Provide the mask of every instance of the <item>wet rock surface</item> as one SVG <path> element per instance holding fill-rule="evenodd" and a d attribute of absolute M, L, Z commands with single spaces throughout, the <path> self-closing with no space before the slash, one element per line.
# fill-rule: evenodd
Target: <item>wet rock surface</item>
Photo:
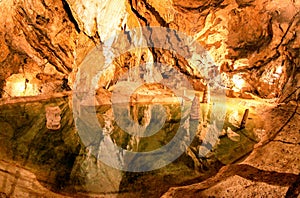
<path fill-rule="evenodd" d="M 1 155 L 1 165 L 0 195 L 16 197 L 31 195 L 36 197 L 46 193 L 50 197 L 60 196 L 49 191 L 65 193 L 71 196 L 97 196 L 97 192 L 107 197 L 114 196 L 126 197 L 139 196 L 189 197 L 194 196 L 207 197 L 211 196 L 220 197 L 244 196 L 255 197 L 297 197 L 299 193 L 299 115 L 298 104 L 300 85 L 299 64 L 300 6 L 299 1 L 285 0 L 281 1 L 259 0 L 216 0 L 194 1 L 170 0 L 164 1 L 150 0 L 98 1 L 64 0 L 60 1 L 46 0 L 29 1 L 17 0 L 1 0 L 0 5 L 0 88 L 1 108 L 0 119 Z M 87 53 L 96 46 L 103 50 L 98 57 L 102 57 L 100 64 L 104 63 L 117 48 L 111 45 L 109 38 L 114 34 L 126 35 L 119 42 L 122 47 L 129 45 L 128 29 L 143 26 L 157 26 L 171 28 L 190 36 L 208 51 L 214 62 L 213 68 L 219 71 L 228 97 L 249 99 L 268 98 L 282 104 L 271 108 L 259 106 L 255 108 L 256 104 L 233 110 L 226 115 L 225 131 L 221 136 L 215 155 L 202 159 L 197 157 L 204 135 L 200 133 L 192 144 L 192 148 L 174 164 L 157 172 L 141 174 L 122 173 L 99 163 L 81 143 L 74 126 L 70 102 L 67 98 L 52 100 L 38 97 L 41 101 L 30 102 L 25 96 L 50 95 L 72 90 L 79 68 Z M 104 105 L 97 111 L 104 113 L 108 111 L 114 86 L 127 71 L 134 70 L 135 66 L 149 62 L 157 62 L 172 66 L 187 76 L 196 91 L 202 92 L 205 88 L 205 74 L 199 73 L 196 68 L 183 57 L 190 57 L 191 50 L 181 55 L 171 51 L 183 41 L 170 38 L 165 44 L 169 50 L 154 48 L 129 51 L 115 59 L 98 82 L 97 102 Z M 62 109 L 61 128 L 57 131 L 49 131 L 46 127 L 45 107 L 50 103 L 57 105 Z M 121 146 L 136 149 L 137 140 L 115 133 L 113 139 Z M 240 129 L 240 120 L 245 108 L 250 108 L 250 117 L 245 129 Z M 160 77 L 161 73 L 168 74 L 168 70 L 162 70 L 149 77 L 149 81 Z M 214 127 L 214 122 L 200 127 L 203 133 Z M 99 115 L 99 119 L 109 132 L 110 125 L 105 122 L 105 117 Z M 251 112 L 261 114 L 264 125 Z M 134 81 L 139 78 L 139 72 L 127 79 Z M 153 41 L 161 36 L 152 34 L 149 39 Z M 169 187 L 186 185 L 190 186 L 172 188 L 164 195 Z M 187 172 L 194 175 L 179 179 Z M 208 110 L 203 104 L 203 114 Z M 198 173 L 208 169 L 208 174 Z M 156 194 L 157 186 L 162 187 Z M 178 78 L 173 80 L 180 85 Z M 163 143 L 167 139 L 159 139 Z M 210 73 L 209 78 L 215 77 Z"/>
<path fill-rule="evenodd" d="M 270 118 L 265 125 L 266 130 L 262 137 L 260 142 L 256 144 L 254 149 L 251 154 L 240 162 L 223 167 L 216 175 L 202 182 L 189 186 L 176 188 L 172 188 L 162 197 L 187 197 L 191 196 L 208 197 L 214 196 L 219 197 L 245 196 L 254 197 L 268 196 L 273 197 L 297 197 L 300 192 L 299 173 L 300 169 L 299 164 L 299 155 L 295 154 L 300 151 L 299 132 L 299 123 L 297 123 L 299 119 L 298 109 L 295 105 L 274 108 L 264 111 L 264 117 Z"/>
<path fill-rule="evenodd" d="M 62 197 L 66 197 L 67 196 L 60 195 L 53 192 L 41 185 L 34 174 L 31 172 L 15 164 L 6 162 L 1 160 L 0 165 L 0 175 L 2 187 L 1 188 L 1 194 L 0 192 L 1 197 L 49 197 L 58 198 Z"/>

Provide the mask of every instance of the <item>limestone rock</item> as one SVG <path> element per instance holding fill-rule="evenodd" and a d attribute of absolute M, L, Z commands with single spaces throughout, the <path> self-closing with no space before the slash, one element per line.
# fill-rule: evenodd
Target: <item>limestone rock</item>
<path fill-rule="evenodd" d="M 250 8 L 245 8 L 240 10 L 238 9 L 234 9 L 230 12 L 229 19 L 229 27 L 228 25 L 229 30 L 228 39 L 227 44 L 228 42 L 229 51 L 228 56 L 232 58 L 236 57 L 243 58 L 247 56 L 247 53 L 252 53 L 263 46 L 268 44 L 268 43 L 272 37 L 272 33 L 270 27 L 270 18 L 267 14 L 263 14 L 258 10 L 248 7 Z"/>
<path fill-rule="evenodd" d="M 111 49 L 108 40 L 112 34 L 117 34 L 129 28 L 146 25 L 167 27 L 175 29 L 191 36 L 207 49 L 222 72 L 229 78 L 234 74 L 242 72 L 246 84 L 240 88 L 250 87 L 249 92 L 265 98 L 281 97 L 292 92 L 293 83 L 286 85 L 297 73 L 299 69 L 292 69 L 294 65 L 299 65 L 299 28 L 297 24 L 299 20 L 299 3 L 286 0 L 282 3 L 271 1 L 236 0 L 192 1 L 171 0 L 162 2 L 153 0 L 133 1 L 108 1 L 104 0 L 84 2 L 80 0 L 69 0 L 61 2 L 51 1 L 25 2 L 21 0 L 2 1 L 0 9 L 2 13 L 0 43 L 1 52 L 0 61 L 0 70 L 2 74 L 0 78 L 0 86 L 2 90 L 5 86 L 7 80 L 11 75 L 23 72 L 23 68 L 30 68 L 24 71 L 30 75 L 47 74 L 51 73 L 51 78 L 55 78 L 59 81 L 63 80 L 62 76 L 68 79 L 68 86 L 73 87 L 78 66 L 94 43 L 106 42 L 105 47 L 109 53 Z M 157 49 L 151 52 L 154 56 L 156 61 L 160 61 L 172 65 L 176 64 L 184 72 L 189 74 L 192 81 L 199 79 L 201 75 L 183 59 L 174 54 Z M 39 87 L 43 87 L 41 93 L 62 91 L 59 87 L 59 82 L 47 82 L 36 78 Z M 49 71 L 49 63 L 58 71 Z M 280 73 L 275 72 L 279 66 L 283 68 Z M 56 88 L 51 90 L 52 85 Z"/>
<path fill-rule="evenodd" d="M 101 65 L 112 58 L 112 52 L 119 50 L 109 39 L 114 34 L 128 35 L 115 43 L 124 46 L 129 46 L 131 42 L 127 29 L 144 26 L 159 26 L 174 29 L 192 37 L 192 43 L 197 42 L 208 52 L 213 61 L 201 55 L 199 61 L 209 62 L 213 73 L 206 74 L 200 73 L 194 65 L 183 58 L 196 56 L 193 49 L 183 50 L 185 54 L 177 54 L 171 51 L 153 48 L 127 52 L 114 60 L 112 65 L 106 68 L 98 82 L 90 77 L 97 71 L 93 66 L 88 74 L 83 74 L 93 85 L 98 86 L 95 104 L 87 100 L 86 106 L 102 104 L 110 105 L 112 93 L 119 79 L 127 79 L 136 82 L 140 74 L 146 76 L 146 82 L 158 81 L 170 72 L 167 68 L 155 71 L 149 66 L 141 73 L 129 76 L 123 74 L 141 64 L 157 62 L 170 65 L 186 75 L 196 91 L 204 91 L 206 80 L 213 78 L 220 71 L 228 96 L 248 98 L 253 94 L 263 98 L 280 98 L 281 103 L 299 99 L 300 74 L 300 55 L 299 51 L 300 41 L 300 1 L 284 0 L 280 1 L 262 0 L 168 0 L 164 1 L 154 0 L 112 0 L 65 0 L 61 1 L 49 0 L 1 0 L 0 5 L 0 98 L 32 96 L 72 90 L 82 62 L 90 50 L 96 46 L 103 50 L 92 58 L 90 63 L 94 66 Z M 95 184 L 110 184 L 109 178 L 117 178 L 118 183 L 121 179 L 120 171 L 116 171 L 109 177 L 97 169 L 100 164 L 94 163 L 94 158 L 85 154 L 75 160 L 75 156 L 79 155 L 79 141 L 69 129 L 73 127 L 72 113 L 66 106 L 62 110 L 62 128 L 50 137 L 47 129 L 39 127 L 45 125 L 45 104 L 34 103 L 34 107 L 29 103 L 21 107 L 17 120 L 9 105 L 2 108 L 0 136 L 9 140 L 2 145 L 1 156 L 19 159 L 27 155 L 44 166 L 35 172 L 40 182 L 47 183 L 63 182 L 70 176 L 81 184 L 87 182 L 86 189 L 96 189 Z M 283 120 L 293 108 L 285 107 L 289 112 L 280 112 L 283 116 L 268 117 L 272 122 L 269 128 L 259 135 L 261 139 L 254 152 L 241 164 L 220 170 L 216 177 L 203 183 L 181 188 L 185 190 L 171 189 L 167 195 L 182 196 L 239 196 L 241 192 L 251 196 L 282 196 L 294 190 L 290 187 L 296 185 L 299 169 L 299 137 L 298 128 L 299 112 L 295 113 L 297 117 L 280 132 L 273 134 L 282 127 Z M 38 184 L 34 175 L 20 168 L 0 160 L 1 172 L 7 182 L 1 190 L 4 194 L 19 197 L 30 195 L 39 196 L 46 193 L 51 197 L 56 196 Z M 241 119 L 235 112 L 228 119 L 232 125 L 238 127 Z M 182 41 L 173 36 L 165 43 L 172 49 Z M 154 92 L 153 96 L 146 92 L 142 97 L 151 95 L 152 102 L 159 93 L 164 96 L 156 98 L 165 100 L 170 93 Z M 228 127 L 227 134 L 232 141 L 239 141 L 240 136 Z M 29 148 L 42 146 L 46 148 L 38 153 L 31 153 Z M 202 134 L 209 140 L 216 140 L 217 133 Z M 202 131 L 216 131 L 215 122 Z M 113 188 L 100 187 L 108 191 L 117 190 L 119 186 L 114 184 Z M 64 178 L 59 178 L 54 170 L 58 168 Z M 129 95 L 120 95 L 119 101 L 125 101 Z M 152 34 L 150 39 L 160 39 L 161 35 Z M 181 87 L 180 81 L 174 77 L 177 89 Z M 133 92 L 132 87 L 128 86 L 124 90 Z M 8 188 L 14 185 L 17 190 L 12 191 Z M 205 148 L 203 155 L 212 148 Z M 89 89 L 86 85 L 82 84 L 82 89 Z M 100 58 L 101 62 L 95 62 L 95 58 Z M 96 107 L 102 111 L 106 107 Z M 19 134 L 17 129 L 25 129 Z M 54 156 L 55 164 L 49 156 Z M 265 153 L 273 153 L 265 157 Z M 18 176 L 20 180 L 13 182 Z M 28 181 L 34 185 L 29 187 Z"/>
<path fill-rule="evenodd" d="M 265 109 L 261 110 L 266 118 L 265 129 L 257 134 L 261 139 L 249 156 L 242 162 L 225 166 L 219 170 L 217 175 L 205 181 L 187 186 L 179 187 L 173 187 L 161 197 L 185 197 L 189 196 L 198 197 L 228 197 L 243 196 L 247 197 L 264 196 L 296 197 L 299 196 L 299 157 L 298 153 L 300 148 L 299 143 L 299 134 L 298 130 L 291 130 L 291 128 L 299 128 L 299 115 L 293 118 L 283 129 L 278 132 L 278 128 L 284 125 L 289 116 L 293 113 L 285 110 L 295 108 L 291 105 L 285 105 L 284 108 L 280 107 L 269 109 Z M 270 138 L 274 135 L 274 139 Z"/>
<path fill-rule="evenodd" d="M 236 0 L 236 2 L 239 6 L 240 7 L 244 7 L 253 5 L 253 2 L 256 0 Z"/>
<path fill-rule="evenodd" d="M 229 139 L 235 142 L 239 141 L 240 139 L 240 135 L 236 133 L 229 127 L 227 129 L 227 135 Z"/>
<path fill-rule="evenodd" d="M 5 38 L 4 40 L 2 33 L 0 36 L 0 50 L 1 48 L 0 62 L 2 62 L 6 59 L 9 54 L 9 52 L 10 52 L 8 47 L 6 43 L 5 42 Z"/>
<path fill-rule="evenodd" d="M 91 41 L 83 38 L 73 21 L 72 17 L 69 13 L 68 5 L 63 1 L 32 1 L 12 0 L 0 2 L 0 9 L 1 13 L 0 28 L 1 33 L 0 38 L 1 55 L 0 58 L 0 88 L 1 92 L 0 96 L 5 93 L 4 89 L 7 79 L 13 74 L 24 74 L 23 82 L 30 76 L 29 81 L 34 81 L 34 85 L 41 89 L 33 94 L 36 95 L 61 91 L 57 89 L 62 83 L 62 76 L 71 76 L 74 68 L 75 72 L 77 66 L 76 61 L 82 61 L 81 54 L 85 54 L 85 49 L 88 49 Z M 53 66 L 55 71 L 52 70 L 51 75 L 46 82 L 35 76 L 49 74 L 49 70 L 43 70 L 50 64 Z M 42 88 L 47 82 L 51 84 L 46 90 Z M 9 95 L 5 94 L 4 97 L 18 96 L 21 94 Z M 85 43 L 83 47 L 77 43 L 82 41 L 83 39 Z"/>
<path fill-rule="evenodd" d="M 34 196 L 39 197 L 43 196 L 44 197 L 59 198 L 68 197 L 66 196 L 60 195 L 53 192 L 52 192 L 46 188 L 41 185 L 34 174 L 29 171 L 14 164 L 11 164 L 1 160 L 0 163 L 0 184 L 1 182 L 0 195 L 2 197 L 25 197 Z"/>
<path fill-rule="evenodd" d="M 67 0 L 68 3 L 71 9 L 72 13 L 78 24 L 80 29 L 85 32 L 88 36 L 92 37 L 99 33 L 100 38 L 103 42 L 107 40 L 114 34 L 118 33 L 117 30 L 121 30 L 126 21 L 126 14 L 127 16 L 126 8 L 126 4 L 124 0 L 120 1 L 116 0 L 111 1 L 103 0 L 98 1 L 96 0 L 91 1 L 75 0 Z"/>
<path fill-rule="evenodd" d="M 231 112 L 228 117 L 228 119 L 229 123 L 230 123 L 234 126 L 238 128 L 240 125 L 240 124 L 242 117 L 240 116 L 238 111 L 236 110 L 232 112 Z"/>

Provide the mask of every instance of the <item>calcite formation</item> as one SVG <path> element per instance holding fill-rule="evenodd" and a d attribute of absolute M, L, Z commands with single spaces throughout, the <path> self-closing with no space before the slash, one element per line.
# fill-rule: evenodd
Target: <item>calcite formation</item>
<path fill-rule="evenodd" d="M 89 79 L 96 88 L 96 98 L 103 104 L 111 104 L 110 97 L 119 79 L 124 78 L 134 81 L 139 78 L 140 73 L 130 76 L 123 76 L 129 71 L 135 70 L 139 65 L 150 63 L 143 72 L 147 74 L 146 81 L 150 83 L 161 76 L 160 72 L 150 69 L 153 62 L 172 66 L 185 75 L 196 91 L 204 91 L 209 79 L 219 73 L 223 82 L 215 82 L 224 88 L 228 97 L 271 99 L 280 103 L 290 103 L 286 110 L 280 109 L 280 105 L 266 116 L 275 123 L 269 123 L 266 130 L 257 129 L 261 139 L 250 156 L 241 164 L 229 165 L 221 169 L 217 175 L 209 180 L 190 186 L 171 189 L 163 196 L 167 197 L 202 196 L 240 196 L 242 191 L 250 196 L 299 196 L 299 135 L 298 130 L 299 110 L 293 108 L 300 97 L 300 0 L 294 0 L 134 0 L 16 0 L 0 0 L 0 102 L 17 97 L 30 97 L 68 92 L 73 90 L 80 67 L 89 52 L 93 49 L 100 49 L 101 53 L 94 57 L 102 60 L 98 64 L 108 63 L 117 49 L 112 42 L 118 42 L 123 47 L 132 42 L 129 30 L 134 29 L 134 35 L 142 35 L 140 28 L 157 26 L 172 29 L 193 39 L 189 42 L 199 44 L 212 56 L 215 72 L 208 74 L 199 73 L 195 65 L 184 58 L 182 54 L 177 54 L 171 50 L 179 44 L 184 42 L 175 36 L 170 37 L 165 44 L 169 50 L 152 47 L 145 49 L 135 49 L 124 53 L 112 60 L 112 64 L 105 68 L 98 82 Z M 58 116 L 45 123 L 44 111 L 40 122 L 55 130 L 60 128 Z M 81 171 L 89 170 L 90 156 L 79 159 L 88 164 L 76 167 Z M 241 122 L 233 114 L 227 117 L 234 127 L 238 127 Z M 23 126 L 30 135 L 30 130 L 18 122 L 23 122 L 29 125 L 27 115 L 23 115 L 22 119 L 16 121 L 19 128 Z M 29 176 L 40 192 L 33 194 L 37 196 L 48 191 L 37 185 L 34 177 Z M 120 41 L 112 41 L 113 35 L 124 35 Z M 2 124 L 8 132 L 15 130 L 11 125 Z M 240 140 L 235 133 L 228 133 L 234 141 Z M 152 34 L 150 41 L 159 39 L 161 35 Z M 19 169 L 21 179 L 28 174 L 26 171 Z M 282 115 L 291 116 L 289 120 L 275 118 Z M 185 50 L 187 56 L 192 56 L 192 50 Z M 180 89 L 180 81 L 174 77 L 174 81 Z M 28 186 L 21 182 L 19 188 L 23 194 L 23 186 Z M 68 142 L 67 134 L 59 141 Z M 33 137 L 29 135 L 24 137 L 25 141 Z M 67 122 L 72 124 L 71 113 L 67 112 L 71 120 Z M 168 73 L 167 69 L 162 69 L 161 73 Z M 69 158 L 74 160 L 73 154 L 68 154 Z M 20 137 L 12 133 L 11 138 Z M 261 157 L 266 153 L 273 153 L 265 157 Z M 13 168 L 7 172 L 14 172 L 17 168 Z M 138 96 L 132 97 L 134 103 Z M 0 161 L 2 167 L 7 163 Z M 280 182 L 275 178 L 284 178 Z M 63 168 L 60 172 L 67 172 Z M 233 180 L 236 187 L 232 187 Z M 213 127 L 215 122 L 208 126 Z"/>
<path fill-rule="evenodd" d="M 238 1 L 231 0 L 193 1 L 170 0 L 162 2 L 153 0 L 111 1 L 102 0 L 96 1 L 65 0 L 61 1 L 32 1 L 10 0 L 0 2 L 1 16 L 1 22 L 0 49 L 1 47 L 0 66 L 1 70 L 0 85 L 2 97 L 11 97 L 23 95 L 16 93 L 7 93 L 13 84 L 11 76 L 22 74 L 23 78 L 18 81 L 28 80 L 28 88 L 35 87 L 30 91 L 23 91 L 25 96 L 65 91 L 62 85 L 64 78 L 68 79 L 68 85 L 72 88 L 79 65 L 87 53 L 93 46 L 103 43 L 105 57 L 109 57 L 111 46 L 110 36 L 130 29 L 143 26 L 159 26 L 174 29 L 187 35 L 191 36 L 209 52 L 220 70 L 225 88 L 237 92 L 228 96 L 251 97 L 244 93 L 250 93 L 263 98 L 283 98 L 294 92 L 299 82 L 299 37 L 299 2 L 287 0 L 281 2 L 264 0 Z M 160 49 L 149 49 L 147 60 L 174 65 L 187 74 L 194 83 L 196 87 L 203 91 L 203 86 L 199 88 L 197 84 L 201 76 L 181 57 L 176 54 Z M 112 67 L 107 71 L 109 75 L 99 84 L 107 84 L 111 79 L 116 77 L 118 70 Z M 141 52 L 129 52 L 125 57 L 135 57 L 143 60 Z M 240 84 L 235 81 L 237 75 L 244 83 Z M 140 61 L 132 60 L 131 67 Z M 166 44 L 172 46 L 172 42 Z M 122 64 L 121 68 L 127 66 Z"/>

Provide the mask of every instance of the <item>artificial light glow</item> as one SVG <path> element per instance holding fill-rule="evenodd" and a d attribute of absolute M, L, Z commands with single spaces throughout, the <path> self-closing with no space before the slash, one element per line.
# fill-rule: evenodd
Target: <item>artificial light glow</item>
<path fill-rule="evenodd" d="M 25 81 L 23 82 L 16 82 L 12 83 L 12 87 L 11 94 L 13 96 L 24 96 L 26 90 L 25 85 Z"/>
<path fill-rule="evenodd" d="M 241 90 L 245 85 L 245 81 L 244 78 L 243 80 L 241 76 L 237 75 L 233 75 L 233 76 L 232 80 L 235 86 L 236 87 Z"/>
<path fill-rule="evenodd" d="M 276 72 L 277 74 L 281 74 L 282 72 L 282 66 L 279 66 L 276 68 Z"/>
<path fill-rule="evenodd" d="M 4 91 L 7 95 L 12 97 L 25 96 L 34 96 L 39 94 L 38 88 L 36 84 L 34 84 L 30 83 L 30 80 L 26 80 L 23 76 L 19 74 L 14 74 L 16 75 L 13 75 L 6 80 L 6 85 L 4 89 Z"/>
<path fill-rule="evenodd" d="M 28 82 L 26 84 L 25 78 L 23 81 L 15 82 L 12 83 L 11 97 L 12 96 L 33 96 L 38 94 L 38 91 L 36 90 L 34 85 Z"/>

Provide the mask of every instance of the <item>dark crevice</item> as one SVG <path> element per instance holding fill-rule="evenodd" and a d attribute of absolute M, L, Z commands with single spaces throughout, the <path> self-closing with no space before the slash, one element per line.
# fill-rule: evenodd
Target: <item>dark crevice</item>
<path fill-rule="evenodd" d="M 295 93 L 299 90 L 297 89 L 300 89 L 300 87 L 295 87 L 295 89 L 289 93 L 289 95 L 284 98 L 281 98 L 279 101 L 279 103 L 288 103 L 288 99 L 290 98 L 295 94 L 297 94 Z"/>
<path fill-rule="evenodd" d="M 295 20 L 300 13 L 300 12 L 297 12 L 293 17 L 289 23 L 288 27 L 286 31 L 282 37 L 280 42 L 276 47 L 277 50 L 282 44 L 291 28 Z"/>
<path fill-rule="evenodd" d="M 64 10 L 65 10 L 69 19 L 74 25 L 77 32 L 80 33 L 80 31 L 81 31 L 79 26 L 77 22 L 72 13 L 71 9 L 69 5 L 66 1 L 67 0 L 62 0 Z"/>
<path fill-rule="evenodd" d="M 152 13 L 160 25 L 163 27 L 169 28 L 169 24 L 161 17 L 158 11 L 156 11 L 154 7 L 153 7 L 144 0 L 143 1 L 147 9 L 148 10 Z"/>
<path fill-rule="evenodd" d="M 134 7 L 133 4 L 133 0 L 129 0 L 129 2 L 132 12 L 140 19 L 146 24 L 144 25 L 149 25 L 146 18 L 141 15 Z"/>
<path fill-rule="evenodd" d="M 300 192 L 300 174 L 299 174 L 297 179 L 289 188 L 285 196 L 285 198 L 294 198 L 298 196 L 299 196 Z"/>
<path fill-rule="evenodd" d="M 274 140 L 274 142 L 279 142 L 284 144 L 295 145 L 300 144 L 298 143 L 289 142 L 282 140 Z"/>
<path fill-rule="evenodd" d="M 276 50 L 276 54 L 274 56 L 268 57 L 263 60 L 260 60 L 254 63 L 252 68 L 250 68 L 250 69 L 254 68 L 252 69 L 258 69 L 256 68 L 262 67 L 266 65 L 272 61 L 275 60 L 280 57 L 280 54 L 278 50 Z"/>
<path fill-rule="evenodd" d="M 174 4 L 173 6 L 178 8 L 180 11 L 185 12 L 196 14 L 201 13 L 206 10 L 212 10 L 209 8 L 220 8 L 222 9 L 228 6 L 229 5 L 221 5 L 224 1 L 225 0 L 220 0 L 217 2 L 212 3 L 212 2 L 202 5 L 195 7 L 190 7 L 177 4 Z"/>
<path fill-rule="evenodd" d="M 236 175 L 240 176 L 248 180 L 258 182 L 263 182 L 271 185 L 280 186 L 290 186 L 292 182 L 296 180 L 297 179 L 297 175 L 290 173 L 281 173 L 273 171 L 266 171 L 244 164 L 240 164 L 242 165 L 234 165 L 229 168 L 229 172 L 231 170 L 236 173 Z"/>
<path fill-rule="evenodd" d="M 45 0 L 40 1 L 42 2 L 43 6 L 47 9 L 49 9 L 49 7 L 46 3 Z"/>

